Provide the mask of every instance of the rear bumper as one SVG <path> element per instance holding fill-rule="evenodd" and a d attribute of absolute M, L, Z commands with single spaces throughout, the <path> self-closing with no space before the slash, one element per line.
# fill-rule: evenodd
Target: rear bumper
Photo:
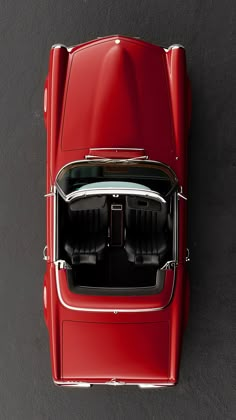
<path fill-rule="evenodd" d="M 89 388 L 94 385 L 108 385 L 117 386 L 132 385 L 137 386 L 142 389 L 159 388 L 167 387 L 176 385 L 176 383 L 174 382 L 170 382 L 150 383 L 139 383 L 125 382 L 121 382 L 114 380 L 113 380 L 106 382 L 93 382 L 93 383 L 77 381 L 55 381 L 54 379 L 54 384 L 57 386 L 68 387 Z"/>

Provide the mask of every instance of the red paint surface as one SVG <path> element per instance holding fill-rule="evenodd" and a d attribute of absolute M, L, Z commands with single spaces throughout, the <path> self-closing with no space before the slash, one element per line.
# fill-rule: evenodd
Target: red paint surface
<path fill-rule="evenodd" d="M 101 379 L 114 378 L 122 380 L 130 379 L 139 381 L 143 379 L 148 379 L 152 380 L 159 379 L 167 380 L 169 377 L 169 327 L 168 322 L 150 323 L 141 323 L 137 324 L 129 323 L 124 324 L 120 323 L 102 323 L 80 322 L 64 321 L 63 326 L 62 365 L 62 376 L 66 379 L 75 379 L 79 377 L 90 379 L 95 375 Z M 90 367 L 88 371 L 88 364 Z"/>
<path fill-rule="evenodd" d="M 108 37 L 72 48 L 70 52 L 64 48 L 51 49 L 48 78 L 46 82 L 47 96 L 47 109 L 44 114 L 47 130 L 47 194 L 49 192 L 61 167 L 72 161 L 82 159 L 95 147 L 114 148 L 142 148 L 150 159 L 164 162 L 174 170 L 186 194 L 187 148 L 187 138 L 191 112 L 191 92 L 186 70 L 185 51 L 181 48 L 168 50 L 134 39 L 122 37 Z M 49 333 L 53 378 L 57 380 L 69 379 L 102 382 L 117 377 L 127 382 L 159 383 L 163 380 L 172 383 L 177 382 L 183 329 L 186 322 L 188 303 L 188 294 L 186 274 L 186 202 L 179 200 L 179 264 L 176 270 L 176 279 L 172 297 L 173 276 L 167 273 L 164 290 L 157 296 L 122 297 L 82 296 L 72 294 L 67 287 L 62 269 L 59 278 L 63 299 L 72 306 L 93 307 L 147 308 L 153 305 L 165 306 L 165 309 L 153 312 L 127 313 L 98 313 L 76 311 L 66 308 L 60 303 L 56 287 L 55 267 L 52 261 L 53 249 L 53 197 L 47 197 L 47 242 L 49 259 L 44 283 L 47 289 L 47 305 L 45 317 Z M 117 38 L 122 42 L 114 44 Z M 132 157 L 129 150 L 126 157 Z"/>

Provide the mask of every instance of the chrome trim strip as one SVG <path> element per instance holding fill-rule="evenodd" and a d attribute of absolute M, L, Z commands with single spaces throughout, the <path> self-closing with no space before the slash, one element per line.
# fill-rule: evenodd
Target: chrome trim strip
<path fill-rule="evenodd" d="M 57 236 L 57 199 L 56 188 L 54 185 L 53 190 L 53 262 L 57 261 L 56 260 Z"/>
<path fill-rule="evenodd" d="M 175 383 L 161 383 L 159 384 L 136 384 L 142 389 L 158 388 L 161 388 L 169 386 L 175 386 Z"/>
<path fill-rule="evenodd" d="M 66 263 L 62 260 L 59 260 L 54 262 L 55 265 L 56 283 L 57 292 L 60 303 L 66 308 L 70 310 L 73 310 L 83 312 L 91 312 L 108 313 L 112 313 L 116 314 L 121 313 L 135 313 L 160 311 L 169 305 L 171 301 L 173 296 L 176 278 L 176 268 L 174 268 L 174 276 L 170 298 L 167 304 L 161 307 L 150 308 L 140 309 L 128 309 L 130 308 L 124 309 L 115 309 L 117 308 L 111 309 L 103 308 L 99 309 L 95 308 L 84 308 L 72 306 L 67 304 L 63 299 L 61 294 L 59 278 L 58 271 L 60 267 L 60 265 Z"/>
<path fill-rule="evenodd" d="M 48 247 L 46 244 L 43 250 L 43 260 L 48 261 L 49 259 L 49 255 L 48 257 L 46 250 L 47 252 Z"/>
<path fill-rule="evenodd" d="M 92 384 L 84 382 L 77 381 L 79 382 L 73 381 L 59 381 L 53 380 L 54 384 L 58 386 L 73 387 L 79 387 L 90 388 Z"/>
<path fill-rule="evenodd" d="M 143 148 L 118 148 L 120 147 L 116 148 L 109 148 L 104 147 L 102 148 L 91 148 L 88 150 L 106 150 L 117 151 L 115 150 L 122 151 L 145 151 L 145 149 Z"/>
<path fill-rule="evenodd" d="M 48 112 L 47 111 L 47 101 L 48 91 L 47 86 L 44 90 L 44 113 Z"/>
<path fill-rule="evenodd" d="M 112 385 L 112 386 L 116 385 L 120 385 L 125 386 L 123 385 L 133 386 L 131 385 L 138 386 L 143 389 L 148 388 L 159 388 L 163 387 L 174 386 L 175 384 L 176 383 L 164 382 L 156 384 L 140 383 L 134 383 L 120 382 L 112 380 L 107 382 L 96 382 L 90 383 L 86 382 L 74 381 L 65 381 L 53 380 L 54 384 L 58 386 L 71 387 L 81 387 L 88 388 L 92 386 L 93 385 Z"/>
<path fill-rule="evenodd" d="M 174 220 L 173 239 L 173 257 L 174 259 L 177 263 L 178 265 L 178 195 L 179 194 L 175 193 L 174 200 Z"/>
<path fill-rule="evenodd" d="M 108 161 L 115 160 L 116 160 L 117 162 L 118 158 L 108 158 L 96 155 L 86 155 L 84 156 L 86 160 L 93 159 L 95 160 L 96 159 Z M 140 156 L 139 156 L 131 158 L 125 158 L 125 160 L 129 161 L 144 160 L 148 160 L 148 156 L 144 155 Z M 124 159 L 123 157 L 122 159 Z M 120 158 L 119 159 L 120 161 Z"/>
<path fill-rule="evenodd" d="M 187 197 L 182 194 L 183 193 L 178 192 L 178 196 L 186 201 L 188 200 Z"/>
<path fill-rule="evenodd" d="M 185 47 L 181 44 L 173 44 L 169 46 L 167 50 L 168 51 L 172 49 L 176 49 L 180 48 L 185 49 Z"/>
<path fill-rule="evenodd" d="M 186 248 L 186 256 L 185 260 L 186 262 L 190 262 L 190 252 L 189 248 Z"/>
<path fill-rule="evenodd" d="M 60 43 L 56 44 L 53 44 L 51 48 L 52 49 L 64 48 L 67 49 L 67 46 L 63 44 L 58 44 Z"/>
<path fill-rule="evenodd" d="M 95 188 L 91 190 L 86 190 L 84 189 L 80 191 L 75 191 L 71 193 L 66 196 L 65 201 L 68 202 L 74 199 L 79 197 L 83 198 L 88 196 L 113 194 L 124 195 L 138 195 L 142 197 L 147 197 L 152 198 L 157 201 L 164 203 L 166 203 L 166 200 L 159 194 L 158 193 L 151 190 L 150 191 L 145 189 L 138 189 L 132 188 L 134 189 L 124 188 L 114 188 L 110 187 L 112 188 Z"/>
<path fill-rule="evenodd" d="M 44 197 L 49 197 L 55 195 L 53 194 L 55 193 L 52 192 L 44 194 Z"/>
<path fill-rule="evenodd" d="M 117 386 L 125 385 L 125 382 L 124 381 L 120 381 L 115 378 L 111 379 L 111 380 L 104 383 L 104 385 L 108 385 Z"/>
<path fill-rule="evenodd" d="M 176 260 L 169 260 L 159 269 L 162 270 L 171 269 L 171 265 L 173 267 L 177 264 Z"/>
<path fill-rule="evenodd" d="M 61 188 L 59 184 L 58 185 L 57 183 L 56 188 L 58 192 L 65 201 L 66 201 L 66 196 Z"/>
<path fill-rule="evenodd" d="M 47 290 L 46 286 L 44 286 L 43 291 L 43 300 L 45 309 L 47 309 Z"/>

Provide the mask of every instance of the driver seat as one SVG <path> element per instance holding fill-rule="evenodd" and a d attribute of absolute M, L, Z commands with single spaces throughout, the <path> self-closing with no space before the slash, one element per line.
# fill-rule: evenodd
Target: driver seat
<path fill-rule="evenodd" d="M 103 258 L 104 253 L 107 243 L 108 215 L 108 208 L 105 195 L 102 197 L 94 197 L 83 199 L 81 199 L 74 203 L 72 202 L 69 207 L 70 233 L 68 240 L 65 243 L 65 251 L 72 265 L 85 264 L 94 264 Z"/>
<path fill-rule="evenodd" d="M 151 265 L 160 266 L 163 262 L 168 251 L 168 242 L 167 215 L 167 208 L 166 203 L 161 203 L 153 200 L 130 196 L 126 198 L 126 235 L 125 248 L 127 255 L 129 261 L 137 265 Z"/>

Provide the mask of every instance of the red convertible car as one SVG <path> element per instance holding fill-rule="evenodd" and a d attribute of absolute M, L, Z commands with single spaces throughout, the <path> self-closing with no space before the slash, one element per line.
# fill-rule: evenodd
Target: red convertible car
<path fill-rule="evenodd" d="M 182 337 L 188 319 L 189 287 L 186 263 L 188 256 L 186 241 L 186 202 L 187 142 L 191 110 L 191 96 L 184 48 L 180 44 L 164 48 L 135 39 L 118 35 L 102 38 L 69 48 L 59 44 L 53 46 L 50 53 L 49 69 L 44 92 L 44 115 L 47 133 L 47 164 L 46 187 L 47 235 L 44 256 L 46 267 L 44 283 L 44 315 L 49 334 L 52 374 L 55 385 L 89 387 L 93 384 L 138 385 L 143 388 L 175 385 L 178 379 Z"/>

